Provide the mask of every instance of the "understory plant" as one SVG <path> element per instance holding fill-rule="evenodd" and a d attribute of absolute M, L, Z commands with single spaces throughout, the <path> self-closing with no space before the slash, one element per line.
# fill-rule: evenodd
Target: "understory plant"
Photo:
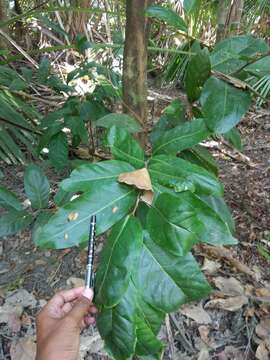
<path fill-rule="evenodd" d="M 213 137 L 225 134 L 231 142 L 239 143 L 239 134 L 235 127 L 250 107 L 251 95 L 244 82 L 230 75 L 233 68 L 235 73 L 246 71 L 246 59 L 253 54 L 267 52 L 270 48 L 261 40 L 247 35 L 223 41 L 212 53 L 195 43 L 186 71 L 185 87 L 189 104 L 187 108 L 178 98 L 165 109 L 146 142 L 147 146 L 141 144 L 143 130 L 136 120 L 127 115 L 107 113 L 92 123 L 103 128 L 104 144 L 111 154 L 112 159 L 92 163 L 87 161 L 76 167 L 67 178 L 62 181 L 53 202 L 49 202 L 50 190 L 48 179 L 36 165 L 30 165 L 25 172 L 25 192 L 34 210 L 35 223 L 32 228 L 34 243 L 41 248 L 62 249 L 74 246 L 87 247 L 90 216 L 97 215 L 97 235 L 108 234 L 98 261 L 95 286 L 95 303 L 99 309 L 97 325 L 109 355 L 116 360 L 128 359 L 133 356 L 161 358 L 165 346 L 158 338 L 158 333 L 167 313 L 178 310 L 181 305 L 207 296 L 211 289 L 192 252 L 194 244 L 205 243 L 216 246 L 236 244 L 233 219 L 223 199 L 224 189 L 218 178 L 217 164 L 202 142 Z M 33 217 L 26 212 L 14 194 L 0 187 L 0 206 L 6 209 L 0 221 L 0 236 L 9 235 L 33 222 Z M 49 119 L 53 123 L 61 122 L 54 136 L 67 138 L 63 131 L 68 121 L 74 122 L 75 133 L 83 140 L 77 127 L 82 112 L 68 113 L 80 106 L 77 100 L 75 106 L 68 106 Z M 237 53 L 232 54 L 232 42 L 238 44 Z M 88 107 L 88 114 L 94 118 L 93 107 Z M 19 223 L 18 219 L 24 219 L 24 226 L 13 226 Z M 3 229 L 8 220 L 10 225 L 8 229 Z M 51 130 L 49 124 L 44 133 Z"/>

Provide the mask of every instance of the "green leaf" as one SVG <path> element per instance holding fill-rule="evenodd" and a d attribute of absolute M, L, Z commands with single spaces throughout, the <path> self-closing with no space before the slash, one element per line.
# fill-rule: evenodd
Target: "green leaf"
<path fill-rule="evenodd" d="M 199 195 L 200 199 L 202 200 L 212 208 L 228 226 L 228 227 L 233 235 L 235 232 L 235 225 L 234 220 L 231 214 L 230 210 L 222 197 L 215 196 L 211 196 Z"/>
<path fill-rule="evenodd" d="M 115 126 L 113 126 L 108 130 L 106 138 L 106 143 L 110 148 L 113 155 L 115 159 L 126 161 L 138 169 L 145 167 L 144 158 L 144 152 L 142 148 L 138 142 L 125 130 Z"/>
<path fill-rule="evenodd" d="M 128 115 L 124 114 L 112 113 L 114 114 L 109 114 L 99 119 L 95 122 L 95 126 L 99 127 L 108 128 L 109 128 L 114 125 L 118 127 L 122 128 L 131 133 L 141 132 L 142 131 L 142 127 L 141 126 L 135 119 Z"/>
<path fill-rule="evenodd" d="M 51 67 L 49 59 L 45 58 L 40 62 L 39 69 L 38 68 L 37 75 L 38 81 L 44 84 L 47 84 L 47 81 L 49 77 L 50 73 L 50 71 Z"/>
<path fill-rule="evenodd" d="M 9 90 L 12 91 L 18 91 L 25 90 L 28 86 L 28 84 L 24 81 L 20 79 L 14 79 L 9 86 Z"/>
<path fill-rule="evenodd" d="M 53 216 L 53 211 L 51 210 L 42 210 L 38 215 L 35 221 L 34 225 L 32 229 L 32 239 L 35 244 L 38 240 L 44 226 L 48 223 L 49 219 Z"/>
<path fill-rule="evenodd" d="M 170 103 L 170 105 L 165 108 L 157 124 L 156 124 L 151 132 L 150 137 L 151 142 L 154 143 L 160 137 L 161 137 L 164 131 L 167 130 L 171 129 L 177 126 L 186 121 L 185 117 L 186 109 L 183 103 L 178 99 L 176 99 Z"/>
<path fill-rule="evenodd" d="M 33 208 L 37 209 L 46 208 L 48 205 L 49 196 L 50 192 L 50 186 L 49 182 L 42 169 L 38 166 L 34 164 L 30 164 L 26 169 L 24 176 L 24 186 L 26 195 L 29 199 Z"/>
<path fill-rule="evenodd" d="M 39 237 L 36 242 L 36 245 L 46 248 L 65 248 L 80 245 L 84 246 L 87 244 L 89 228 L 89 220 L 92 215 L 97 215 L 97 235 L 101 234 L 127 214 L 129 210 L 136 203 L 136 191 L 127 186 L 114 182 L 102 184 L 101 181 L 99 186 L 94 186 L 88 191 L 61 207 L 44 227 Z"/>
<path fill-rule="evenodd" d="M 197 193 L 223 195 L 223 187 L 216 177 L 203 168 L 180 158 L 164 155 L 154 157 L 150 160 L 148 168 L 152 181 L 171 188 L 176 192 L 179 192 L 189 190 Z"/>
<path fill-rule="evenodd" d="M 211 65 L 208 48 L 205 48 L 199 52 L 194 56 L 192 56 L 188 64 L 186 72 L 186 76 L 185 80 L 187 93 L 189 101 L 192 102 L 197 101 L 200 96 L 202 87 L 211 74 Z"/>
<path fill-rule="evenodd" d="M 144 244 L 140 259 L 140 262 L 138 267 L 141 271 L 138 272 L 135 283 L 137 289 L 145 302 L 152 305 L 154 308 L 164 312 L 170 312 L 178 310 L 181 305 L 188 302 L 197 300 L 207 295 L 210 291 L 210 287 L 200 270 L 198 265 L 194 258 L 190 253 L 185 256 L 177 256 L 167 252 L 167 248 L 161 248 L 150 238 L 149 234 L 145 232 Z"/>
<path fill-rule="evenodd" d="M 211 61 L 213 70 L 219 71 L 226 74 L 230 74 L 236 72 L 246 64 L 248 63 L 248 58 L 256 55 L 259 53 L 264 53 L 269 51 L 269 47 L 264 39 L 257 38 L 251 35 L 243 35 L 241 36 L 231 37 L 220 42 L 216 45 L 211 55 Z"/>
<path fill-rule="evenodd" d="M 23 209 L 22 206 L 22 205 L 18 199 L 17 198 L 15 194 L 4 187 L 2 186 L 0 186 L 0 207 L 6 208 L 7 209 L 11 209 L 19 211 Z"/>
<path fill-rule="evenodd" d="M 87 130 L 84 123 L 83 119 L 78 116 L 66 116 L 65 119 L 65 126 L 71 130 L 73 138 L 78 137 L 79 139 L 79 143 L 74 145 L 74 146 L 78 146 L 81 142 L 84 144 L 88 144 L 88 135 Z"/>
<path fill-rule="evenodd" d="M 200 241 L 199 235 L 204 229 L 204 227 L 197 215 L 196 210 L 191 208 L 191 206 L 187 206 L 181 199 L 169 194 L 164 193 L 158 196 L 148 213 L 146 229 L 147 229 L 151 237 L 158 246 L 170 253 L 179 256 L 184 256 L 189 252 L 194 244 Z"/>
<path fill-rule="evenodd" d="M 184 0 L 184 8 L 185 12 L 189 15 L 195 11 L 198 10 L 201 2 L 201 0 Z"/>
<path fill-rule="evenodd" d="M 32 220 L 32 216 L 25 211 L 15 211 L 15 210 L 1 215 L 0 220 L 0 237 L 12 235 L 16 233 L 21 230 L 25 229 L 27 226 L 31 224 Z"/>
<path fill-rule="evenodd" d="M 121 173 L 134 171 L 134 169 L 131 165 L 127 163 L 122 161 L 113 160 L 104 161 L 95 163 L 90 163 L 81 165 L 71 172 L 70 178 L 63 180 L 60 186 L 63 190 L 71 192 L 76 192 L 87 191 L 96 186 L 99 186 L 99 184 L 111 184 L 114 180 L 116 181 L 118 177 Z"/>
<path fill-rule="evenodd" d="M 187 26 L 184 20 L 174 11 L 172 9 L 156 5 L 152 5 L 146 9 L 145 14 L 147 17 L 151 17 L 156 18 L 167 23 L 167 25 L 171 26 L 177 30 L 181 30 L 182 31 L 187 32 Z"/>
<path fill-rule="evenodd" d="M 270 63 L 270 56 L 267 56 L 245 67 L 244 71 L 255 76 L 259 78 L 261 78 L 264 76 L 265 76 L 269 75 Z"/>
<path fill-rule="evenodd" d="M 99 266 L 96 277 L 96 289 L 97 287 L 95 298 L 98 304 L 107 307 L 111 307 L 118 304 L 126 291 L 129 285 L 134 268 L 138 266 L 138 262 L 140 251 L 142 244 L 142 229 L 138 220 L 133 216 L 127 216 L 119 222 L 113 227 L 110 235 L 102 251 Z"/>
<path fill-rule="evenodd" d="M 242 151 L 243 147 L 242 146 L 241 135 L 238 129 L 237 128 L 233 128 L 224 134 L 223 135 L 224 138 L 237 149 L 237 150 Z"/>
<path fill-rule="evenodd" d="M 101 336 L 105 342 L 105 347 L 111 357 L 118 360 L 125 360 L 131 357 L 135 353 L 136 339 L 136 322 L 135 324 L 136 316 L 136 292 L 132 283 L 130 283 L 126 292 L 119 303 L 111 309 L 104 309 L 98 314 L 97 321 L 97 326 Z"/>
<path fill-rule="evenodd" d="M 50 141 L 49 146 L 49 158 L 51 161 L 54 167 L 58 170 L 62 170 L 67 165 L 68 159 L 68 143 L 66 134 L 62 132 L 59 132 L 59 133 L 53 136 Z"/>
<path fill-rule="evenodd" d="M 207 81 L 204 86 L 200 99 L 200 102 L 202 106 L 202 111 L 205 117 L 205 121 L 209 129 L 220 134 L 228 132 L 231 129 L 238 123 L 248 110 L 251 104 L 251 97 L 249 93 L 236 88 L 214 77 L 210 77 Z"/>
<path fill-rule="evenodd" d="M 215 159 L 209 151 L 204 147 L 200 145 L 197 145 L 193 147 L 185 150 L 180 153 L 180 156 L 184 159 L 190 162 L 198 165 L 204 168 L 208 171 L 213 173 L 213 174 L 217 176 L 218 174 L 218 165 Z"/>
<path fill-rule="evenodd" d="M 65 191 L 65 190 L 61 188 L 60 187 L 54 197 L 54 201 L 56 205 L 60 207 L 60 206 L 64 205 L 68 202 L 69 202 L 74 193 L 72 192 Z"/>
<path fill-rule="evenodd" d="M 157 139 L 153 145 L 153 153 L 158 154 L 162 153 L 175 154 L 185 149 L 197 144 L 208 137 L 210 134 L 207 128 L 203 119 L 195 119 L 190 122 L 186 122 L 185 124 L 178 126 L 173 129 L 164 132 L 163 136 Z"/>

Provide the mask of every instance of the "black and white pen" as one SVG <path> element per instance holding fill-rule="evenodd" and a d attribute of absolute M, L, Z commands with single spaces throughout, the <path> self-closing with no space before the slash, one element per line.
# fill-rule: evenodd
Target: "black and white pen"
<path fill-rule="evenodd" d="M 95 241 L 96 221 L 96 217 L 94 214 L 90 219 L 90 225 L 89 236 L 88 249 L 87 264 L 86 269 L 85 284 L 85 288 L 93 288 L 94 286 L 94 272 L 93 268 L 94 260 L 94 251 Z"/>

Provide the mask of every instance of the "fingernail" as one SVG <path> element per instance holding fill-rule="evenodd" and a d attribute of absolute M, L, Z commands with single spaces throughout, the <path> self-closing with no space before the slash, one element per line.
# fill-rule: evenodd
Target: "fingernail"
<path fill-rule="evenodd" d="M 93 290 L 89 288 L 85 288 L 82 293 L 82 295 L 91 301 L 93 298 Z"/>

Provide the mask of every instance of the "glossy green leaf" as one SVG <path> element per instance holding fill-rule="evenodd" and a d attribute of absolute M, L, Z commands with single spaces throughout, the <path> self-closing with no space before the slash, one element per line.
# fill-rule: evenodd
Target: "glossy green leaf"
<path fill-rule="evenodd" d="M 147 223 L 146 227 L 151 237 L 157 245 L 168 252 L 179 256 L 183 256 L 187 254 L 195 243 L 200 242 L 200 232 L 204 231 L 204 227 L 199 218 L 195 209 L 180 200 L 182 199 L 166 193 L 158 196 L 156 200 L 149 211 L 147 218 Z"/>
<path fill-rule="evenodd" d="M 49 146 L 49 158 L 56 169 L 60 170 L 64 169 L 67 164 L 68 160 L 68 143 L 66 134 L 62 132 L 59 132 L 59 133 L 53 136 L 50 141 Z"/>
<path fill-rule="evenodd" d="M 156 18 L 160 20 L 165 22 L 167 25 L 171 26 L 177 30 L 181 30 L 182 31 L 187 32 L 187 26 L 185 22 L 175 11 L 168 7 L 164 7 L 156 5 L 152 5 L 147 8 L 144 14 L 148 17 Z"/>
<path fill-rule="evenodd" d="M 159 155 L 152 158 L 149 163 L 148 168 L 152 181 L 171 188 L 176 192 L 179 192 L 187 190 L 198 193 L 207 194 L 212 194 L 223 195 L 223 187 L 216 177 L 203 168 L 183 159 L 165 155 Z"/>
<path fill-rule="evenodd" d="M 30 164 L 26 169 L 24 175 L 24 186 L 26 195 L 31 202 L 32 207 L 37 209 L 46 208 L 48 205 L 49 196 L 50 192 L 50 186 L 49 182 L 42 169 L 38 166 L 34 164 Z"/>
<path fill-rule="evenodd" d="M 13 210 L 3 214 L 0 217 L 0 237 L 7 236 L 15 234 L 19 231 L 24 229 L 29 225 L 31 224 L 32 220 L 32 216 L 25 211 L 17 211 Z"/>
<path fill-rule="evenodd" d="M 138 219 L 133 216 L 127 216 L 119 222 L 115 224 L 105 245 L 102 251 L 99 266 L 96 277 L 96 289 L 97 287 L 95 298 L 99 305 L 103 305 L 106 307 L 111 307 L 117 305 L 126 291 L 131 280 L 131 275 L 134 270 L 134 268 L 138 266 L 138 262 L 140 251 L 142 244 L 142 229 Z"/>
<path fill-rule="evenodd" d="M 200 99 L 200 102 L 202 106 L 202 111 L 205 117 L 205 121 L 209 129 L 220 134 L 228 132 L 231 129 L 238 123 L 248 110 L 251 104 L 251 97 L 249 93 L 234 87 L 214 77 L 210 77 L 207 81 L 204 86 Z"/>
<path fill-rule="evenodd" d="M 230 210 L 222 197 L 215 196 L 211 196 L 199 195 L 200 199 L 207 203 L 220 217 L 228 226 L 232 234 L 236 233 L 235 232 L 235 225 L 234 220 L 231 214 Z"/>
<path fill-rule="evenodd" d="M 200 270 L 196 261 L 190 253 L 185 256 L 177 256 L 167 252 L 167 249 L 159 247 L 150 237 L 147 233 L 145 233 L 144 244 L 138 268 L 140 269 L 135 282 L 137 288 L 144 301 L 160 311 L 166 312 L 170 312 L 178 310 L 179 306 L 187 302 L 199 299 L 207 295 L 210 291 L 210 287 Z"/>
<path fill-rule="evenodd" d="M 165 108 L 159 120 L 155 126 L 153 128 L 150 135 L 150 139 L 152 143 L 156 143 L 155 142 L 164 132 L 165 131 L 173 128 L 177 126 L 186 121 L 185 115 L 186 111 L 186 109 L 183 103 L 178 99 L 176 99 L 170 103 L 170 105 Z"/>
<path fill-rule="evenodd" d="M 98 314 L 97 321 L 97 326 L 101 336 L 104 340 L 105 344 L 105 348 L 111 356 L 113 358 L 119 360 L 125 360 L 131 357 L 135 353 L 136 339 L 136 322 L 135 324 L 136 316 L 136 292 L 132 283 L 130 283 L 129 287 L 119 303 L 112 308 L 104 309 Z"/>
<path fill-rule="evenodd" d="M 115 159 L 120 160 L 126 161 L 138 169 L 145 167 L 144 158 L 144 152 L 142 148 L 138 142 L 125 130 L 115 126 L 112 126 L 108 131 L 106 139 L 106 143 L 110 148 L 113 155 Z"/>
<path fill-rule="evenodd" d="M 218 165 L 215 159 L 209 151 L 204 147 L 200 145 L 197 145 L 193 147 L 185 150 L 180 153 L 180 156 L 184 159 L 192 163 L 199 165 L 199 166 L 204 168 L 208 171 L 213 173 L 214 175 L 218 175 Z"/>
<path fill-rule="evenodd" d="M 134 133 L 143 131 L 141 126 L 135 119 L 128 115 L 119 113 L 113 113 L 105 116 L 99 119 L 95 122 L 95 126 L 99 127 L 108 128 L 109 128 L 114 125 L 116 126 L 124 129 L 130 133 Z"/>
<path fill-rule="evenodd" d="M 86 245 L 88 237 L 90 216 L 95 214 L 97 217 L 97 236 L 108 229 L 115 223 L 125 216 L 136 202 L 136 191 L 128 186 L 118 184 L 116 181 L 109 183 L 101 184 L 98 186 L 94 185 L 88 191 L 61 207 L 43 228 L 35 244 L 44 248 L 65 248 L 80 245 Z"/>
<path fill-rule="evenodd" d="M 163 136 L 157 139 L 153 145 L 153 153 L 158 154 L 162 153 L 175 154 L 185 149 L 197 144 L 208 137 L 210 133 L 207 128 L 203 119 L 195 119 L 190 122 L 187 122 L 170 130 L 164 132 Z"/>
<path fill-rule="evenodd" d="M 233 128 L 224 134 L 223 135 L 224 138 L 237 149 L 240 151 L 242 151 L 243 147 L 242 146 L 241 135 L 238 129 L 237 128 Z"/>
<path fill-rule="evenodd" d="M 259 78 L 269 75 L 270 63 L 270 55 L 268 56 L 263 58 L 245 67 L 244 71 L 255 76 Z"/>
<path fill-rule="evenodd" d="M 18 199 L 17 198 L 15 194 L 3 186 L 0 186 L 0 207 L 2 207 L 8 209 L 13 209 L 18 211 L 22 210 L 22 205 Z"/>
<path fill-rule="evenodd" d="M 129 164 L 125 162 L 117 160 L 110 160 L 94 163 L 90 163 L 81 165 L 73 170 L 69 178 L 64 180 L 60 185 L 63 190 L 71 192 L 76 192 L 87 191 L 95 186 L 99 186 L 99 184 L 111 183 L 118 178 L 121 173 L 134 171 L 134 168 Z"/>
<path fill-rule="evenodd" d="M 264 53 L 270 50 L 269 46 L 263 39 L 257 38 L 251 35 L 242 35 L 228 38 L 218 43 L 211 54 L 211 61 L 213 70 L 219 71 L 223 73 L 228 74 L 235 73 L 248 63 L 248 57 L 252 57 L 259 53 Z"/>
<path fill-rule="evenodd" d="M 203 50 L 199 51 L 196 55 L 191 57 L 187 67 L 185 81 L 188 98 L 191 103 L 199 99 L 201 93 L 202 87 L 211 74 L 211 65 L 209 53 L 208 49 L 204 48 Z"/>

